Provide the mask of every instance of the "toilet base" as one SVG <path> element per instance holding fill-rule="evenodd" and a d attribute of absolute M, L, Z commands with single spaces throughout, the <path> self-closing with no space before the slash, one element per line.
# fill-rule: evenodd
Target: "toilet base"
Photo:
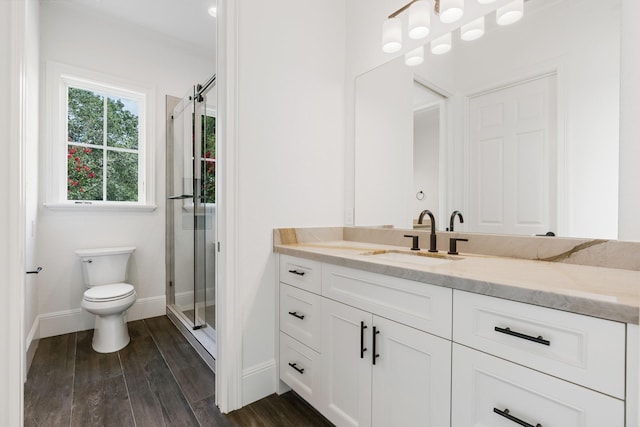
<path fill-rule="evenodd" d="M 109 315 L 96 315 L 95 322 L 95 326 L 92 344 L 93 349 L 97 352 L 102 353 L 110 353 L 118 351 L 125 347 L 129 343 L 130 339 L 125 319 L 124 313 Z"/>

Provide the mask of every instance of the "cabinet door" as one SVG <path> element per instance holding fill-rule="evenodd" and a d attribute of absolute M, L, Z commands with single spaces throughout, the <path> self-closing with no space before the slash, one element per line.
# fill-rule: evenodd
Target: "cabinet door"
<path fill-rule="evenodd" d="M 546 427 L 624 427 L 624 401 L 614 398 L 478 351 L 454 343 L 453 347 L 452 404 L 452 427 L 486 426 L 499 427 L 535 426 L 540 425 Z"/>
<path fill-rule="evenodd" d="M 321 382 L 320 403 L 320 411 L 332 422 L 338 426 L 371 426 L 371 352 L 370 348 L 372 327 L 371 322 L 371 314 L 328 299 L 322 299 L 322 326 L 321 343 L 322 347 L 321 362 L 323 378 Z M 361 331 L 363 340 L 361 349 Z"/>
<path fill-rule="evenodd" d="M 450 425 L 450 402 L 451 342 L 435 336 L 392 321 L 374 316 L 373 325 L 379 333 L 376 337 L 376 352 L 379 356 L 373 369 L 373 399 L 372 416 L 373 426 L 385 427 L 392 426 L 420 426 L 441 427 Z"/>

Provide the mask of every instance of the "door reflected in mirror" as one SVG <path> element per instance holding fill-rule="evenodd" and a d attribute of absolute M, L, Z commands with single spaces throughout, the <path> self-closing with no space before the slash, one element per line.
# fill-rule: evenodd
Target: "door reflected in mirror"
<path fill-rule="evenodd" d="M 457 230 L 511 234 L 541 234 L 552 231 L 561 236 L 603 238 L 617 238 L 620 41 L 621 0 L 530 0 L 525 3 L 525 15 L 521 21 L 507 28 L 495 25 L 495 16 L 488 15 L 485 37 L 471 42 L 462 41 L 456 31 L 452 51 L 445 55 L 428 55 L 421 66 L 407 67 L 401 58 L 397 58 L 356 78 L 355 122 L 355 225 L 361 226 L 386 224 L 411 229 L 421 210 L 429 209 L 436 214 L 438 230 L 446 230 L 451 211 L 461 210 L 466 220 Z M 439 108 L 415 100 L 423 89 L 442 97 Z M 510 92 L 521 90 L 532 82 L 544 85 L 545 91 L 514 96 Z M 535 114 L 547 120 L 543 127 L 530 125 Z M 490 98 L 493 104 L 482 104 Z"/>

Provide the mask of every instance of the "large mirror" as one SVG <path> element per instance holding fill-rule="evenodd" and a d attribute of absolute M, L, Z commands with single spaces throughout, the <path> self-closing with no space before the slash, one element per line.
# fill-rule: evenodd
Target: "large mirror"
<path fill-rule="evenodd" d="M 415 67 L 406 66 L 402 56 L 359 76 L 356 80 L 355 119 L 355 224 L 359 226 L 388 225 L 404 228 L 425 226 L 416 224 L 420 212 L 427 209 L 433 212 L 438 230 L 449 229 L 450 215 L 455 209 L 463 212 L 464 224 L 455 223 L 455 230 L 509 234 L 542 234 L 551 231 L 560 236 L 617 238 L 620 44 L 621 0 L 527 0 L 524 18 L 513 26 L 497 27 L 494 14 L 486 16 L 486 35 L 470 43 L 461 41 L 456 30 L 452 51 L 443 55 L 426 54 L 424 63 Z"/>

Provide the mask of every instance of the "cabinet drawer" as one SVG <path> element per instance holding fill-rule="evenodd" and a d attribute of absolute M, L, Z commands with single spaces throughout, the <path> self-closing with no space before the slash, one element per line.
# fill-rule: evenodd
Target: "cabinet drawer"
<path fill-rule="evenodd" d="M 590 427 L 624 427 L 624 402 L 620 400 L 599 393 L 462 346 L 454 344 L 453 359 L 452 427 L 486 426 L 499 427 L 535 426 Z M 518 420 L 528 424 L 519 423 Z"/>
<path fill-rule="evenodd" d="M 306 345 L 319 352 L 321 339 L 320 334 L 321 323 L 320 319 L 321 313 L 321 296 L 281 283 L 280 286 L 280 330 L 284 332 Z"/>
<path fill-rule="evenodd" d="M 417 329 L 437 335 L 447 339 L 451 338 L 452 289 L 369 272 L 324 263 L 322 277 L 322 294 L 327 297 L 413 327 Z"/>
<path fill-rule="evenodd" d="M 281 331 L 280 333 L 280 353 L 279 357 L 280 363 L 280 379 L 289 386 L 304 399 L 314 407 L 318 407 L 318 391 L 321 378 L 320 361 L 320 355 L 316 352 L 300 343 Z"/>
<path fill-rule="evenodd" d="M 625 391 L 625 324 L 507 300 L 459 291 L 454 291 L 454 313 L 453 340 L 494 355 L 605 393 L 623 399 Z"/>
<path fill-rule="evenodd" d="M 284 255 L 280 255 L 279 270 L 279 281 L 315 293 L 320 294 L 321 290 L 321 264 L 320 262 Z"/>

